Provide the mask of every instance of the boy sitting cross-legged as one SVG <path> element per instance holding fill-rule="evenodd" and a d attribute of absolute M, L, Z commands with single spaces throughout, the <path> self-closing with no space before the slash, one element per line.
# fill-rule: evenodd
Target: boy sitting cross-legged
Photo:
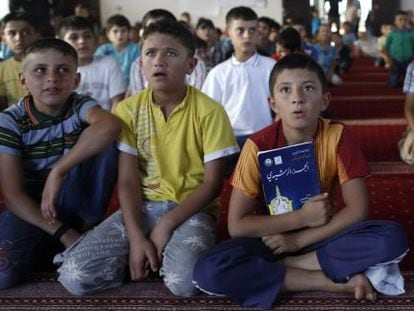
<path fill-rule="evenodd" d="M 43 262 L 61 249 L 59 241 L 67 248 L 79 238 L 81 232 L 102 220 L 116 180 L 117 170 L 117 152 L 114 143 L 121 130 L 121 123 L 116 117 L 101 109 L 93 98 L 74 93 L 80 78 L 77 72 L 77 55 L 75 50 L 64 41 L 53 38 L 39 40 L 31 44 L 22 55 L 22 70 L 20 80 L 23 86 L 30 94 L 0 114 L 0 185 L 6 208 L 0 215 L 0 245 L 3 265 L 0 271 L 0 288 L 7 288 L 17 283 L 29 272 L 38 268 L 39 264 Z"/>
<path fill-rule="evenodd" d="M 194 58 L 195 44 L 191 32 L 184 25 L 166 18 L 148 26 L 144 30 L 141 63 L 150 87 L 122 101 L 114 112 L 125 122 L 118 146 L 120 151 L 118 185 L 121 209 L 93 230 L 88 232 L 79 242 L 55 259 L 61 263 L 59 281 L 71 292 L 77 294 L 89 294 L 122 285 L 125 278 L 128 264 L 131 280 L 144 279 L 150 272 L 159 270 L 165 284 L 175 295 L 186 296 L 194 295 L 197 291 L 192 283 L 193 267 L 198 257 L 215 245 L 215 215 L 218 207 L 214 201 L 220 191 L 225 167 L 225 157 L 239 151 L 227 116 L 221 105 L 191 86 L 185 85 L 185 76 L 193 71 L 196 62 Z M 76 270 L 76 279 L 72 276 Z"/>
<path fill-rule="evenodd" d="M 327 79 L 321 67 L 310 56 L 294 53 L 284 57 L 277 63 L 272 71 L 269 83 L 271 94 L 269 101 L 273 110 L 277 110 L 280 120 L 249 138 L 243 148 L 232 180 L 233 190 L 229 208 L 228 227 L 230 235 L 234 238 L 218 246 L 200 258 L 194 269 L 194 283 L 205 292 L 227 296 L 245 306 L 257 306 L 269 308 L 282 291 L 319 290 L 353 293 L 356 299 L 374 300 L 376 296 L 375 290 L 385 294 L 398 294 L 403 292 L 403 281 L 397 265 L 408 249 L 407 238 L 401 225 L 388 221 L 368 221 L 368 198 L 364 178 L 368 173 L 368 168 L 362 153 L 342 124 L 320 118 L 319 114 L 329 103 L 330 95 L 327 89 Z M 268 215 L 262 200 L 263 196 L 257 156 L 258 151 L 272 149 L 313 140 L 322 193 L 309 199 L 299 210 L 280 215 Z M 334 209 L 331 204 L 336 186 L 340 186 L 345 206 L 340 210 Z"/>

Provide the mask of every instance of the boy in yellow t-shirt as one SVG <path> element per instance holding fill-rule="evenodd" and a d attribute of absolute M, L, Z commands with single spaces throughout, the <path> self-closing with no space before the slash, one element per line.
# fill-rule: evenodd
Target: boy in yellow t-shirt
<path fill-rule="evenodd" d="M 0 111 L 18 102 L 20 98 L 26 95 L 26 92 L 22 86 L 19 79 L 19 73 L 22 71 L 21 64 L 22 53 L 28 45 L 38 39 L 39 35 L 37 29 L 36 24 L 28 13 L 22 12 L 12 12 L 3 17 L 1 26 L 3 38 L 8 47 L 13 53 L 13 57 L 0 63 Z"/>
<path fill-rule="evenodd" d="M 138 280 L 146 277 L 150 271 L 159 271 L 167 287 L 177 296 L 191 296 L 198 293 L 192 282 L 193 267 L 197 259 L 215 244 L 215 212 L 217 207 L 214 201 L 220 190 L 225 170 L 225 157 L 239 151 L 227 115 L 222 106 L 193 87 L 185 85 L 186 74 L 190 74 L 196 65 L 194 57 L 195 45 L 192 35 L 186 27 L 175 21 L 164 19 L 148 26 L 144 31 L 141 62 L 144 73 L 151 86 L 134 96 L 127 98 L 118 105 L 114 113 L 124 121 L 124 127 L 119 142 L 119 173 L 118 186 L 121 209 L 100 225 L 84 236 L 76 246 L 62 254 L 59 281 L 74 294 L 88 294 L 122 285 L 128 263 L 131 280 Z M 73 279 L 73 266 L 78 268 L 77 278 Z"/>

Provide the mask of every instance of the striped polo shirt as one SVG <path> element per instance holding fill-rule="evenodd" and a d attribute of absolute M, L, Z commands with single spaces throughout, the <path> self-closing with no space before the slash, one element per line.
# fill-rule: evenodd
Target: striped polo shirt
<path fill-rule="evenodd" d="M 95 100 L 88 96 L 73 93 L 68 99 L 65 110 L 61 115 L 54 117 L 49 116 L 42 113 L 35 108 L 32 97 L 28 96 L 22 98 L 19 102 L 0 113 L 0 153 L 16 156 L 21 158 L 24 175 L 25 185 L 35 184 L 38 185 L 44 183 L 47 175 L 56 162 L 74 146 L 82 132 L 88 125 L 86 118 L 88 111 L 93 107 L 98 105 Z"/>

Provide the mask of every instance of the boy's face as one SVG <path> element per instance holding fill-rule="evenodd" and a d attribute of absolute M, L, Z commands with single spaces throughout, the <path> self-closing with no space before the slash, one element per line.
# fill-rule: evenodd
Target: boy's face
<path fill-rule="evenodd" d="M 308 132 L 314 130 L 318 118 L 321 111 L 327 108 L 330 98 L 330 93 L 323 93 L 322 86 L 318 78 L 317 74 L 306 69 L 285 69 L 278 75 L 273 89 L 274 95 L 268 99 L 272 108 L 279 116 L 282 121 L 284 131 L 299 131 L 303 133 L 314 135 Z"/>
<path fill-rule="evenodd" d="M 94 35 L 90 29 L 81 29 L 77 30 L 73 29 L 66 30 L 63 40 L 70 44 L 76 51 L 78 55 L 79 63 L 82 64 L 85 62 L 89 62 L 93 59 L 93 55 L 95 51 L 96 45 L 96 40 Z"/>
<path fill-rule="evenodd" d="M 257 20 L 247 21 L 239 19 L 235 19 L 230 21 L 228 25 L 228 34 L 234 47 L 236 53 L 248 54 L 252 54 L 255 52 L 258 41 Z"/>
<path fill-rule="evenodd" d="M 408 21 L 408 17 L 406 15 L 400 14 L 401 15 L 396 15 L 394 21 L 397 28 L 401 29 L 405 29 L 407 27 Z"/>
<path fill-rule="evenodd" d="M 261 41 L 267 41 L 269 37 L 270 31 L 271 30 L 268 24 L 264 23 L 266 22 L 259 21 L 257 24 L 258 35 L 258 39 Z"/>
<path fill-rule="evenodd" d="M 320 26 L 320 27 L 318 31 L 318 41 L 323 42 L 321 43 L 326 43 L 330 42 L 331 38 L 331 34 L 328 26 L 324 25 Z"/>
<path fill-rule="evenodd" d="M 12 51 L 15 55 L 20 56 L 23 52 L 27 46 L 38 39 L 38 34 L 32 26 L 25 21 L 17 20 L 15 21 L 11 21 L 7 22 L 3 31 L 3 37 L 7 45 Z"/>
<path fill-rule="evenodd" d="M 182 89 L 184 86 L 186 74 L 190 74 L 196 65 L 196 60 L 192 57 L 188 57 L 188 50 L 175 38 L 168 34 L 152 33 L 144 42 L 142 48 L 142 52 L 140 60 L 146 78 L 150 86 L 154 88 L 157 91 L 176 91 Z"/>
<path fill-rule="evenodd" d="M 107 36 L 110 41 L 116 46 L 125 46 L 128 42 L 128 35 L 129 31 L 127 27 L 114 25 L 107 32 Z"/>
<path fill-rule="evenodd" d="M 196 29 L 196 35 L 201 39 L 207 42 L 209 42 L 214 41 L 215 37 L 215 33 L 214 35 L 215 29 L 209 26 L 201 26 Z"/>
<path fill-rule="evenodd" d="M 53 49 L 49 49 L 44 51 L 28 54 L 23 61 L 23 73 L 20 74 L 20 80 L 25 90 L 29 91 L 33 98 L 36 108 L 43 113 L 54 116 L 60 113 L 65 105 L 68 98 L 74 89 L 76 89 L 80 81 L 80 76 L 76 71 L 76 64 L 72 57 L 68 55 L 64 55 L 58 51 Z"/>

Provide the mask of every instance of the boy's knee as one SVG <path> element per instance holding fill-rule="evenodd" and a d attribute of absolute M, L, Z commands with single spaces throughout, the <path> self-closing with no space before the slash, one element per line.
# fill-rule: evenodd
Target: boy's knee
<path fill-rule="evenodd" d="M 220 283 L 220 273 L 218 269 L 214 269 L 211 264 L 211 261 L 209 257 L 201 257 L 197 262 L 194 268 L 193 277 L 193 282 L 196 287 L 204 292 L 211 294 L 221 295 Z"/>
<path fill-rule="evenodd" d="M 382 241 L 382 243 L 379 243 L 378 247 L 380 247 L 384 253 L 388 253 L 392 258 L 391 259 L 398 257 L 408 250 L 408 243 L 406 231 L 402 225 L 396 222 L 390 221 L 385 221 L 383 222 L 385 230 Z"/>

